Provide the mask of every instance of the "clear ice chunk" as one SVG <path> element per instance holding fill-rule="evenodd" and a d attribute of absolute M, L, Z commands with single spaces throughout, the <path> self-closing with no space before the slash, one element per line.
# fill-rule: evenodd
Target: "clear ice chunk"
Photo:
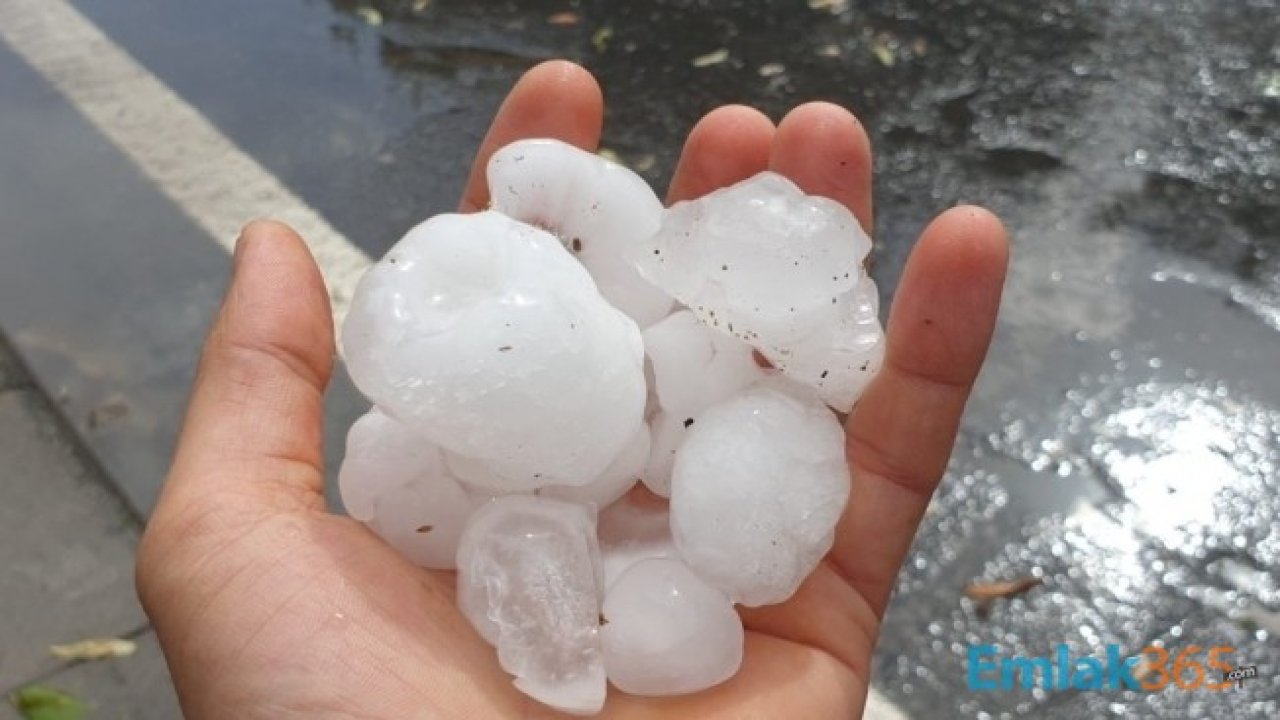
<path fill-rule="evenodd" d="M 530 490 L 550 484 L 583 485 L 598 477 L 632 437 L 644 411 L 646 397 L 642 341 L 636 323 L 607 303 L 584 268 L 548 233 L 494 212 L 437 216 L 416 227 L 362 278 L 342 332 L 346 364 L 357 387 L 387 413 L 450 453 L 479 462 L 498 477 L 505 491 Z"/>
<path fill-rule="evenodd" d="M 682 557 L 699 576 L 728 594 L 736 602 L 751 606 L 779 603 L 790 597 L 832 546 L 836 524 L 844 509 L 850 492 L 850 476 L 845 454 L 845 435 L 836 417 L 809 389 L 783 378 L 772 378 L 704 411 L 688 432 L 675 457 L 670 507 L 672 533 Z"/>
<path fill-rule="evenodd" d="M 630 170 L 584 150 L 556 140 L 536 139 L 514 142 L 495 152 L 486 169 L 493 209 L 518 220 L 549 230 L 587 267 L 606 299 L 635 320 L 643 328 L 665 316 L 673 305 L 671 297 L 640 276 L 625 251 L 650 237 L 659 227 L 663 206 L 646 181 Z"/>
<path fill-rule="evenodd" d="M 879 364 L 883 348 L 874 287 L 862 266 L 872 244 L 849 209 L 830 199 L 805 195 L 793 182 L 778 174 L 766 171 L 747 180 L 667 209 L 658 233 L 631 251 L 640 273 L 689 308 L 702 323 L 739 338 L 761 352 L 777 369 L 818 391 L 824 402 L 847 413 Z"/>
<path fill-rule="evenodd" d="M 627 569 L 605 595 L 601 633 L 604 662 L 609 681 L 624 692 L 648 696 L 667 696 L 696 692 L 718 684 L 733 676 L 741 665 L 744 647 L 744 626 L 727 595 L 706 583 L 677 558 L 644 559 Z"/>
<path fill-rule="evenodd" d="M 574 503 L 526 495 L 512 495 L 492 500 L 473 515 L 463 534 L 457 555 L 459 604 L 465 616 L 485 639 L 496 646 L 501 667 L 515 677 L 515 687 L 548 706 L 574 714 L 593 714 L 602 708 L 607 691 L 599 635 L 600 610 L 603 580 L 595 532 L 595 514 L 590 508 Z"/>

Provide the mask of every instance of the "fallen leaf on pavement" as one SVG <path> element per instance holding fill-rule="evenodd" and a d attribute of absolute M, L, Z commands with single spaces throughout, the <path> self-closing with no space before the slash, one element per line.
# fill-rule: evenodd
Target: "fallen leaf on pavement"
<path fill-rule="evenodd" d="M 81 720 L 86 717 L 87 707 L 77 698 L 57 690 L 43 686 L 34 685 L 19 689 L 10 698 L 13 705 L 24 720 Z"/>
<path fill-rule="evenodd" d="M 606 51 L 610 40 L 612 39 L 615 30 L 610 26 L 606 25 L 601 27 L 592 34 L 591 41 L 592 45 L 597 53 L 602 54 Z"/>
<path fill-rule="evenodd" d="M 547 22 L 552 25 L 563 26 L 577 25 L 580 21 L 580 17 L 577 13 L 565 11 L 553 14 L 549 16 Z"/>
<path fill-rule="evenodd" d="M 726 48 L 721 48 L 716 50 L 694 58 L 690 63 L 696 68 L 702 68 L 711 66 L 722 63 L 729 58 L 729 52 Z"/>
<path fill-rule="evenodd" d="M 870 49 L 872 53 L 881 64 L 886 67 L 893 67 L 896 61 L 896 57 L 893 51 L 883 39 L 877 38 L 872 44 Z"/>
<path fill-rule="evenodd" d="M 358 17 L 368 25 L 372 27 L 377 27 L 382 25 L 384 21 L 382 13 L 375 8 L 369 7 L 358 7 L 355 11 L 356 16 Z"/>
<path fill-rule="evenodd" d="M 98 639 L 88 639 L 68 644 L 54 645 L 50 647 L 50 653 L 61 660 L 72 660 L 87 661 L 131 656 L 137 649 L 135 641 L 115 638 L 100 638 Z"/>
<path fill-rule="evenodd" d="M 1003 598 L 1008 598 L 1023 594 L 1033 588 L 1043 584 L 1043 579 L 1029 576 L 1008 581 L 980 582 L 973 582 L 964 589 L 964 596 L 976 601 L 990 601 Z"/>
<path fill-rule="evenodd" d="M 1043 580 L 1039 578 L 1029 576 L 1007 581 L 981 582 L 970 583 L 963 591 L 965 596 L 974 601 L 976 614 L 981 619 L 986 619 L 989 615 L 996 600 L 1014 597 L 1042 584 Z"/>
<path fill-rule="evenodd" d="M 849 0 L 808 0 L 808 8 L 815 10 L 825 10 L 835 14 L 840 13 L 849 8 Z"/>

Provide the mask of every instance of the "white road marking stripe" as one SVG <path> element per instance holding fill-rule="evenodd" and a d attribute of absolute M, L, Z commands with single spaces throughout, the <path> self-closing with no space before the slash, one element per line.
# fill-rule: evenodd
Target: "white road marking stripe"
<path fill-rule="evenodd" d="M 0 0 L 0 38 L 56 89 L 143 172 L 145 176 L 227 252 L 231 252 L 240 229 L 252 217 L 271 217 L 287 223 L 306 239 L 327 281 L 337 324 L 345 314 L 356 283 L 372 261 L 362 251 L 188 104 L 101 32 L 93 23 L 63 0 Z M 905 720 L 905 716 L 880 693 L 870 689 L 865 720 Z"/>
<path fill-rule="evenodd" d="M 224 135 L 203 116 L 102 33 L 94 24 L 63 0 L 0 0 L 0 37 L 138 167 L 151 182 L 229 253 L 246 220 L 267 216 L 287 223 L 306 239 L 327 281 L 336 321 L 344 316 L 356 283 L 371 260 L 315 211 Z"/>

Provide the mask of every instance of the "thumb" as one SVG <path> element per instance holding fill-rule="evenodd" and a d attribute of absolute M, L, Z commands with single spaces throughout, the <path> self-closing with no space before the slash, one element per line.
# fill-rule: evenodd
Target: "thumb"
<path fill-rule="evenodd" d="M 236 246 L 232 279 L 220 311 L 206 341 L 173 464 L 153 517 L 160 517 L 177 508 L 199 508 L 214 500 L 235 499 L 233 505 L 240 513 L 323 507 L 323 459 L 322 447 L 323 393 L 331 375 L 335 345 L 331 311 L 323 279 L 305 243 L 290 227 L 273 221 L 255 221 L 244 228 Z"/>

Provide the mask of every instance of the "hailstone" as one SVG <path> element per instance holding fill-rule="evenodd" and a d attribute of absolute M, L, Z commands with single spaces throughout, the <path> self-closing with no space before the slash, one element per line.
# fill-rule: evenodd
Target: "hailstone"
<path fill-rule="evenodd" d="M 374 408 L 354 423 L 348 435 L 346 456 L 339 473 L 339 490 L 345 506 L 352 517 L 366 523 L 404 556 L 419 566 L 434 569 L 453 569 L 457 546 L 464 524 L 479 501 L 445 467 L 439 448 L 408 431 L 406 427 Z"/>
<path fill-rule="evenodd" d="M 594 513 L 582 505 L 526 495 L 514 495 L 495 499 L 475 513 L 464 532 L 457 554 L 459 603 L 464 614 L 483 637 L 497 647 L 500 666 L 515 677 L 515 685 L 526 694 L 550 706 L 570 713 L 587 714 L 598 712 L 605 701 L 606 679 L 600 646 L 599 629 L 603 579 L 595 536 Z"/>
<path fill-rule="evenodd" d="M 744 626 L 727 595 L 707 584 L 678 559 L 657 558 L 643 560 L 630 567 L 609 589 L 604 600 L 601 633 L 604 663 L 610 682 L 626 693 L 655 696 L 686 694 L 702 690 L 725 681 L 737 671 L 743 658 Z"/>
<path fill-rule="evenodd" d="M 825 402 L 842 412 L 848 412 L 880 364 L 883 351 L 874 284 L 864 273 L 863 264 L 872 244 L 849 209 L 830 199 L 806 195 L 793 182 L 775 173 L 765 172 L 695 200 L 676 204 L 664 213 L 660 230 L 631 251 L 642 275 L 688 307 L 703 323 L 738 338 L 757 349 L 775 368 L 818 391 Z"/>
<path fill-rule="evenodd" d="M 644 241 L 658 229 L 664 207 L 643 179 L 624 167 L 557 140 L 535 139 L 514 142 L 493 154 L 486 171 L 493 210 L 555 233 L 589 270 L 607 300 L 634 319 L 643 328 L 667 315 L 672 305 L 672 297 L 641 277 L 625 254 L 629 248 Z"/>
<path fill-rule="evenodd" d="M 571 486 L 557 485 L 545 487 L 538 491 L 538 495 L 589 504 L 598 509 L 608 506 L 616 501 L 635 485 L 643 473 L 650 454 L 651 439 L 649 425 L 640 422 L 631 439 L 605 471 L 589 484 L 581 486 Z"/>
<path fill-rule="evenodd" d="M 623 497 L 600 512 L 597 517 L 597 534 L 601 555 L 606 588 L 611 587 L 624 572 L 639 561 L 656 558 L 679 558 L 671 533 L 668 508 L 666 503 L 642 492 L 637 492 Z"/>
<path fill-rule="evenodd" d="M 506 490 L 529 490 L 551 484 L 584 485 L 598 477 L 631 439 L 642 418 L 646 396 L 641 338 L 637 324 L 603 299 L 587 271 L 550 234 L 492 211 L 468 215 L 439 215 L 414 228 L 359 282 L 342 334 L 348 371 L 358 388 L 386 412 L 452 454 L 485 466 Z"/>
<path fill-rule="evenodd" d="M 702 323 L 689 310 L 680 310 L 644 330 L 643 337 L 646 352 L 652 364 L 657 399 L 662 409 L 676 416 L 693 417 L 704 408 L 729 397 L 736 392 L 764 377 L 765 371 L 756 363 L 749 345 L 733 337 L 720 333 Z"/>
<path fill-rule="evenodd" d="M 671 468 L 686 429 L 692 425 L 702 410 L 766 376 L 766 371 L 757 364 L 750 346 L 731 336 L 721 333 L 702 323 L 689 310 L 680 310 L 646 329 L 643 334 L 648 365 L 652 372 L 652 385 L 659 410 L 650 419 L 653 435 L 651 452 L 643 477 L 644 484 L 657 495 L 670 496 Z"/>
<path fill-rule="evenodd" d="M 756 606 L 782 602 L 792 595 L 832 546 L 835 528 L 850 494 L 850 473 L 845 454 L 845 438 L 839 421 L 807 387 L 766 380 L 703 412 L 688 433 L 676 457 L 672 478 L 670 514 L 673 535 L 681 556 L 698 575 L 743 605 Z"/>

